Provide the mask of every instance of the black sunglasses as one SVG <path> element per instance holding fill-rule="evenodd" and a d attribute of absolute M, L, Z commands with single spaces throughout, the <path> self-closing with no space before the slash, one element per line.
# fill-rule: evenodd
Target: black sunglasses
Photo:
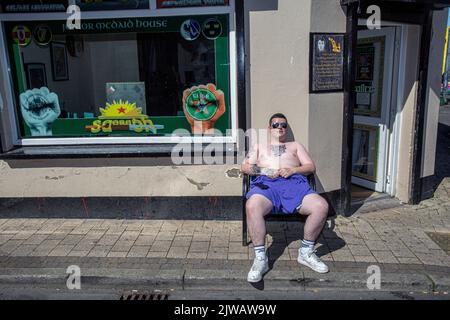
<path fill-rule="evenodd" d="M 287 128 L 287 123 L 285 122 L 281 123 L 275 122 L 273 123 L 272 124 L 272 128 L 276 129 L 277 128 L 280 126 L 283 128 Z"/>

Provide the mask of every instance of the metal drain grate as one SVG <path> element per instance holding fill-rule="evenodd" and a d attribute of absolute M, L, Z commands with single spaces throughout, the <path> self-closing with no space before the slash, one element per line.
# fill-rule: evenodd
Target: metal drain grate
<path fill-rule="evenodd" d="M 450 255 L 450 233 L 432 232 L 426 232 L 427 235 L 443 250 L 449 255 Z"/>
<path fill-rule="evenodd" d="M 169 296 L 169 293 L 156 290 L 152 292 L 146 291 L 142 291 L 132 290 L 130 291 L 126 291 L 121 295 L 119 300 L 168 300 Z"/>

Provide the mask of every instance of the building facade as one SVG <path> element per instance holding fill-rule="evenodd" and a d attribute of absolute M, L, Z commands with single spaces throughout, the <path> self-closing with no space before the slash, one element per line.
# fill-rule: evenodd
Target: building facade
<path fill-rule="evenodd" d="M 1 140 L 0 183 L 1 211 L 12 214 L 26 208 L 37 216 L 64 210 L 69 217 L 79 209 L 84 213 L 104 212 L 121 207 L 120 217 L 220 217 L 240 216 L 242 181 L 238 169 L 249 143 L 249 129 L 264 129 L 271 114 L 282 111 L 289 120 L 291 137 L 305 145 L 316 162 L 317 190 L 325 195 L 336 213 L 348 214 L 351 202 L 351 185 L 356 185 L 395 197 L 404 202 L 415 203 L 432 194 L 441 75 L 447 12 L 447 1 L 222 0 L 218 1 L 74 1 L 81 10 L 81 15 L 66 1 L 50 1 L 46 4 L 12 0 L 2 2 L 0 42 L 0 134 Z"/>

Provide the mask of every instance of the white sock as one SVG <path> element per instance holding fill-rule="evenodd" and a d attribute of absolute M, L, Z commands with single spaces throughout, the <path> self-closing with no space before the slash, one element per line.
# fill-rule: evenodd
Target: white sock
<path fill-rule="evenodd" d="M 259 260 L 264 260 L 266 259 L 266 255 L 265 246 L 263 245 L 259 246 L 255 246 L 254 248 L 255 252 L 255 257 Z"/>
<path fill-rule="evenodd" d="M 304 253 L 309 252 L 313 250 L 314 248 L 315 243 L 316 242 L 303 239 L 301 243 L 300 252 L 302 254 L 306 254 Z"/>

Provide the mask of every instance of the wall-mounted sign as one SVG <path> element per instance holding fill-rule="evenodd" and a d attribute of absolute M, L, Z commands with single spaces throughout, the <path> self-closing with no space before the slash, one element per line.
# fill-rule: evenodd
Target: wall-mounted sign
<path fill-rule="evenodd" d="M 63 1 L 59 0 L 48 0 L 44 1 L 40 0 L 2 0 L 0 6 L 2 13 L 13 13 L 36 12 L 57 12 L 66 11 L 68 3 L 68 0 Z"/>
<path fill-rule="evenodd" d="M 222 26 L 219 20 L 215 18 L 210 18 L 204 22 L 202 30 L 203 34 L 206 38 L 210 40 L 214 40 L 218 38 L 222 33 Z"/>
<path fill-rule="evenodd" d="M 190 7 L 211 6 L 228 6 L 230 1 L 226 0 L 157 0 L 157 9 L 168 8 Z"/>
<path fill-rule="evenodd" d="M 326 33 L 328 34 L 318 33 L 310 33 L 310 75 L 309 79 L 310 85 L 310 92 L 329 92 L 342 91 L 343 89 L 344 52 L 344 34 Z"/>
<path fill-rule="evenodd" d="M 22 25 L 18 25 L 13 28 L 12 33 L 12 38 L 15 43 L 21 46 L 27 46 L 31 41 L 31 37 L 32 37 L 30 29 L 26 26 Z"/>
<path fill-rule="evenodd" d="M 34 28 L 33 35 L 34 41 L 40 46 L 46 46 L 51 42 L 52 38 L 52 32 L 50 28 L 48 26 L 44 25 L 39 25 Z"/>
<path fill-rule="evenodd" d="M 199 23 L 194 19 L 188 19 L 181 24 L 180 31 L 181 36 L 186 40 L 191 41 L 192 41 L 198 38 L 201 32 L 201 28 Z"/>
<path fill-rule="evenodd" d="M 37 12 L 66 12 L 68 5 L 72 3 L 67 0 L 2 0 L 0 6 L 2 13 L 14 13 Z M 74 4 L 79 6 L 81 11 L 112 10 L 123 10 L 146 9 L 150 9 L 150 0 L 75 0 Z"/>
<path fill-rule="evenodd" d="M 150 9 L 150 1 L 148 0 L 88 0 L 76 0 L 75 4 L 79 6 L 81 11 L 85 11 L 108 10 L 124 10 L 145 9 Z"/>

